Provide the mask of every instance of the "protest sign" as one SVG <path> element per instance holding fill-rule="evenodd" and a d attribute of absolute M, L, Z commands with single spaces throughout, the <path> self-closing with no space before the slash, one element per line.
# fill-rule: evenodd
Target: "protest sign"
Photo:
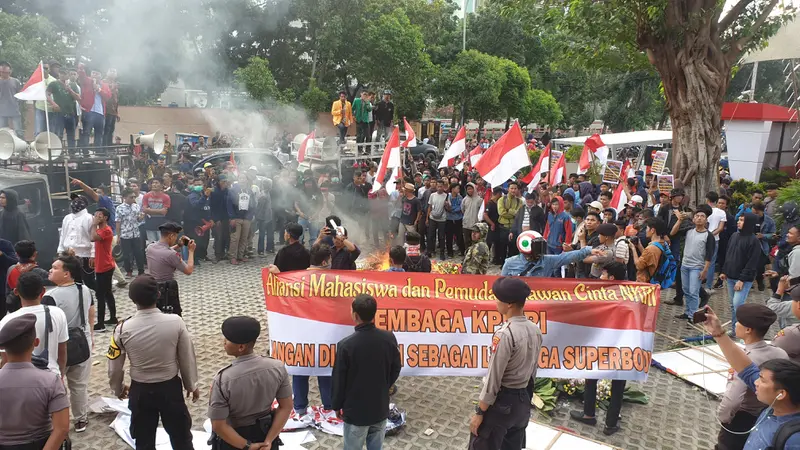
<path fill-rule="evenodd" d="M 271 275 L 265 268 L 262 274 L 268 320 L 271 356 L 284 361 L 291 375 L 330 375 L 334 363 L 337 343 L 354 331 L 351 310 L 352 299 L 360 293 L 371 294 L 378 302 L 375 326 L 394 332 L 402 356 L 402 376 L 481 376 L 487 373 L 494 332 L 504 320 L 497 311 L 491 287 L 497 277 L 493 276 L 359 271 L 299 271 Z M 537 376 L 561 378 L 605 378 L 644 381 L 650 365 L 659 300 L 659 286 L 644 283 L 538 278 L 522 278 L 533 288 L 525 308 L 526 317 L 539 325 L 544 337 Z"/>
<path fill-rule="evenodd" d="M 651 173 L 658 175 L 661 175 L 664 171 L 668 155 L 668 152 L 664 151 L 655 151 L 654 153 L 652 166 L 651 169 Z"/>
<path fill-rule="evenodd" d="M 618 184 L 620 179 L 621 172 L 623 165 L 623 161 L 613 160 L 607 160 L 605 168 L 603 174 L 602 181 L 607 183 Z"/>
<path fill-rule="evenodd" d="M 659 192 L 664 192 L 669 193 L 673 189 L 674 185 L 674 175 L 657 175 L 657 184 Z"/>
<path fill-rule="evenodd" d="M 563 153 L 563 152 L 555 150 L 551 150 L 549 160 L 549 165 L 548 172 L 552 172 L 555 165 L 561 157 Z"/>

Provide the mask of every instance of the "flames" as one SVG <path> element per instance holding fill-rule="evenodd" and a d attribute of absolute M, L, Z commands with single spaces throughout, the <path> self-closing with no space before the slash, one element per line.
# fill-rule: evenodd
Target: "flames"
<path fill-rule="evenodd" d="M 390 262 L 389 253 L 385 251 L 378 252 L 374 252 L 366 256 L 364 260 L 358 270 L 380 271 L 384 271 L 388 270 L 391 266 Z"/>

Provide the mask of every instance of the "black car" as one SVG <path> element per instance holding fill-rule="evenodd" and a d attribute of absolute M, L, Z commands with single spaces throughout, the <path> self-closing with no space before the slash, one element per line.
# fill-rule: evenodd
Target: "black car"
<path fill-rule="evenodd" d="M 413 157 L 417 157 L 421 156 L 429 160 L 438 160 L 441 155 L 437 146 L 431 144 L 427 144 L 416 138 L 416 147 L 411 147 L 409 148 Z M 405 133 L 400 133 L 399 137 L 401 144 L 405 139 Z M 378 142 L 377 137 L 377 130 L 373 134 L 373 138 L 372 142 Z"/>
<path fill-rule="evenodd" d="M 196 160 L 192 167 L 194 173 L 202 172 L 203 168 L 206 163 L 211 163 L 216 173 L 220 173 L 224 164 L 229 161 L 232 153 L 238 170 L 243 171 L 254 165 L 258 170 L 258 175 L 271 178 L 277 175 L 284 167 L 278 158 L 273 154 L 271 150 L 263 149 L 238 149 L 236 150 L 227 150 L 204 156 Z"/>

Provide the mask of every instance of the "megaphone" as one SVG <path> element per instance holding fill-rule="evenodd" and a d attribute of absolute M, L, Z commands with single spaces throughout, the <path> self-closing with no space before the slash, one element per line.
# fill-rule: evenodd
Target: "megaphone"
<path fill-rule="evenodd" d="M 14 153 L 21 154 L 28 148 L 28 143 L 18 137 L 14 131 L 8 128 L 0 129 L 0 159 L 5 160 L 9 159 Z"/>
<path fill-rule="evenodd" d="M 36 137 L 30 146 L 37 154 L 40 159 L 48 159 L 48 144 L 50 147 L 50 155 L 54 158 L 60 156 L 62 149 L 62 143 L 60 138 L 55 134 L 51 132 L 41 132 Z"/>
<path fill-rule="evenodd" d="M 138 136 L 137 140 L 141 145 L 148 146 L 153 148 L 155 153 L 159 154 L 163 153 L 165 144 L 164 136 L 160 129 L 152 134 L 146 135 L 142 135 Z"/>
<path fill-rule="evenodd" d="M 208 221 L 207 221 L 203 219 L 203 223 L 205 223 L 201 226 L 197 226 L 195 229 L 195 232 L 197 236 L 201 237 L 212 227 L 213 223 L 214 222 Z"/>

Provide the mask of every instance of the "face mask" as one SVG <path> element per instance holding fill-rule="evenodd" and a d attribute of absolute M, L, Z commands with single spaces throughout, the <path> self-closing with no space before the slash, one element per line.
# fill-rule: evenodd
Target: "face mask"
<path fill-rule="evenodd" d="M 86 209 L 87 205 L 87 201 L 81 197 L 79 197 L 72 200 L 70 205 L 72 213 L 78 213 L 83 210 Z"/>
<path fill-rule="evenodd" d="M 203 186 L 192 186 L 192 191 L 197 192 L 201 192 L 203 190 Z"/>

